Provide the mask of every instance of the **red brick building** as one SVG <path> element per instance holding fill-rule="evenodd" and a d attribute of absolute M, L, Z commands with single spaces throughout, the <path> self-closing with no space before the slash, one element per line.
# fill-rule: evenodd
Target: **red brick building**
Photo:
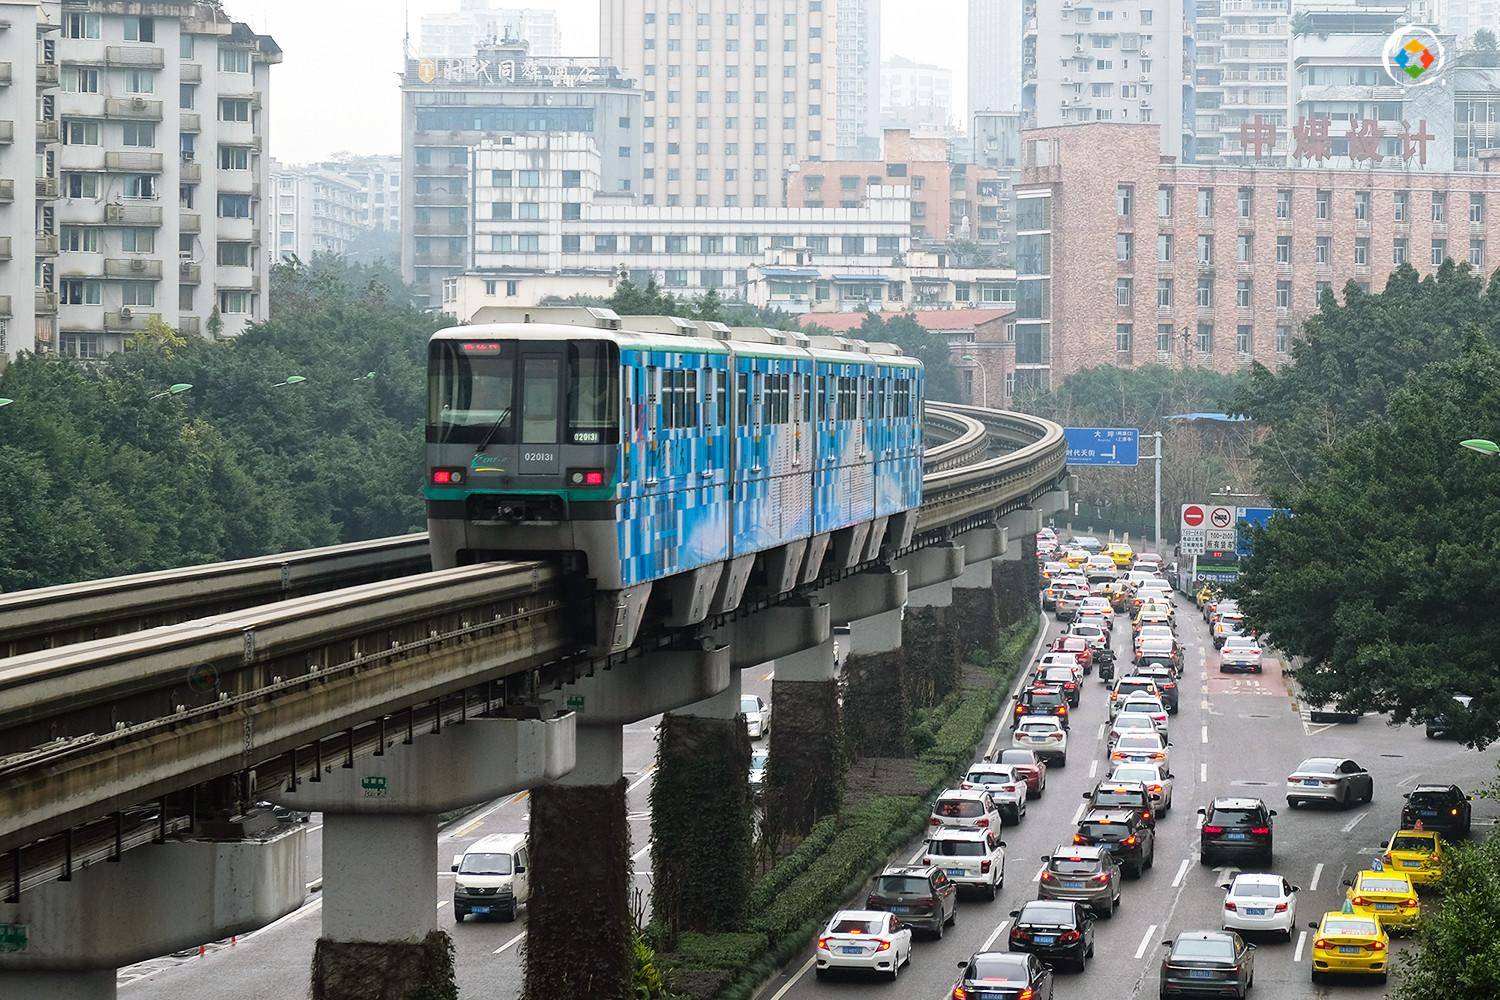
<path fill-rule="evenodd" d="M 1323 288 L 1339 293 L 1350 279 L 1377 293 L 1396 266 L 1407 261 L 1425 276 L 1449 257 L 1489 274 L 1500 262 L 1500 161 L 1487 161 L 1485 172 L 1447 173 L 1412 167 L 1402 170 L 1345 170 L 1180 164 L 1159 154 L 1158 125 L 1097 123 L 1033 130 L 1022 134 L 1023 175 L 1017 190 L 1017 272 L 1014 377 L 1023 384 L 1054 385 L 1080 369 L 1107 362 L 1126 367 L 1155 362 L 1235 370 L 1257 360 L 1271 367 L 1284 362 L 1305 318 L 1315 312 Z"/>

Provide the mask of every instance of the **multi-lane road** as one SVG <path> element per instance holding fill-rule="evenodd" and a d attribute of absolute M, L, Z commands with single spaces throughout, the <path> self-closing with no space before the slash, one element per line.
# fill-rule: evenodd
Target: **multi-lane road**
<path fill-rule="evenodd" d="M 1173 812 L 1159 821 L 1155 867 L 1138 880 L 1127 880 L 1122 908 L 1114 919 L 1097 924 L 1096 956 L 1084 973 L 1059 972 L 1057 997 L 1090 1000 L 1155 996 L 1161 941 L 1185 930 L 1217 927 L 1226 869 L 1209 869 L 1198 862 L 1196 808 L 1218 795 L 1260 796 L 1276 809 L 1274 868 L 1299 886 L 1299 925 L 1341 905 L 1344 879 L 1361 868 L 1395 827 L 1403 791 L 1420 781 L 1439 780 L 1474 790 L 1492 779 L 1498 754 L 1425 739 L 1419 729 L 1390 727 L 1377 717 L 1342 725 L 1312 724 L 1299 709 L 1274 659 L 1263 676 L 1221 676 L 1206 627 L 1189 602 L 1179 596 L 1179 634 L 1187 651 L 1180 712 L 1170 723 L 1176 785 Z M 956 926 L 940 941 L 921 940 L 892 997 L 947 998 L 961 959 L 988 943 L 1004 948 L 1010 911 L 1035 896 L 1041 856 L 1070 840 L 1085 790 L 1109 771 L 1103 756 L 1105 687 L 1092 676 L 1073 719 L 1068 767 L 1051 770 L 1046 796 L 1031 803 L 1023 824 L 1006 828 L 1007 873 L 1004 891 L 995 903 L 964 898 Z M 232 945 L 211 945 L 206 954 L 166 958 L 121 971 L 122 995 L 127 1000 L 280 1000 L 303 991 L 320 922 L 318 895 L 312 892 L 304 908 Z M 451 873 L 440 871 L 435 901 L 439 925 L 453 935 L 461 996 L 519 996 L 525 921 L 455 924 L 451 912 Z M 1350 756 L 1368 768 L 1377 779 L 1374 802 L 1345 811 L 1287 808 L 1282 793 L 1285 776 L 1304 756 Z M 1354 982 L 1314 986 L 1309 980 L 1310 942 L 1300 931 L 1289 943 L 1258 941 L 1256 991 L 1282 1000 L 1372 993 Z M 639 889 L 648 889 L 649 790 L 655 750 L 654 719 L 626 728 L 625 760 Z M 527 797 L 521 792 L 458 821 L 441 833 L 440 861 L 483 836 L 527 829 Z M 818 982 L 810 973 L 810 952 L 760 992 L 761 1000 L 864 995 L 887 987 L 854 978 Z M 1487 834 L 1500 813 L 1489 801 L 1475 802 L 1476 829 Z M 770 672 L 759 670 L 745 675 L 745 692 L 769 697 Z M 318 871 L 318 817 L 314 817 L 309 836 L 310 872 Z M 1124 664 L 1129 644 L 1128 624 L 1116 626 L 1114 644 Z M 921 849 L 915 842 L 894 860 L 903 861 Z M 1004 744 L 1009 730 L 989 734 Z"/>
<path fill-rule="evenodd" d="M 1493 780 L 1497 755 L 1425 739 L 1420 729 L 1393 728 L 1373 716 L 1354 724 L 1328 725 L 1305 721 L 1274 660 L 1262 676 L 1223 676 L 1205 624 L 1190 603 L 1178 595 L 1178 632 L 1187 652 L 1180 713 L 1170 721 L 1175 792 L 1172 811 L 1158 822 L 1155 866 L 1139 880 L 1127 879 L 1119 914 L 1096 925 L 1096 955 L 1083 974 L 1059 971 L 1056 983 L 1058 1000 L 1109 1000 L 1156 996 L 1163 941 L 1184 930 L 1218 928 L 1226 870 L 1204 867 L 1198 858 L 1198 807 L 1224 794 L 1260 797 L 1279 812 L 1274 823 L 1275 870 L 1300 887 L 1297 917 L 1301 926 L 1343 903 L 1343 880 L 1359 870 L 1396 827 L 1403 790 L 1425 780 L 1453 781 L 1470 791 Z M 982 947 L 1006 948 L 1010 912 L 1036 896 L 1042 856 L 1070 840 L 1083 806 L 1081 795 L 1109 770 L 1104 759 L 1105 687 L 1090 676 L 1080 707 L 1073 714 L 1067 768 L 1050 768 L 1046 796 L 1030 803 L 1023 824 L 1004 829 L 1007 857 L 1005 889 L 996 902 L 964 897 L 955 924 L 941 941 L 918 940 L 911 964 L 894 987 L 857 978 L 818 980 L 811 974 L 811 950 L 761 993 L 761 1000 L 870 996 L 885 992 L 903 998 L 946 998 L 956 980 L 958 962 Z M 1369 769 L 1376 779 L 1374 802 L 1345 811 L 1287 808 L 1283 793 L 1285 776 L 1306 756 L 1350 756 Z M 1278 1000 L 1380 994 L 1354 981 L 1314 986 L 1310 981 L 1310 939 L 1302 930 L 1289 942 L 1257 940 L 1255 993 Z M 1490 802 L 1475 801 L 1476 830 L 1486 835 L 1500 813 Z M 1115 627 L 1114 646 L 1125 664 L 1130 640 L 1128 623 Z M 921 852 L 915 841 L 897 860 L 906 861 Z M 998 738 L 1006 746 L 1008 727 Z"/>
<path fill-rule="evenodd" d="M 301 908 L 269 926 L 233 941 L 208 944 L 200 957 L 198 950 L 145 962 L 119 971 L 121 1000 L 279 1000 L 305 995 L 315 942 L 320 932 L 321 896 L 310 888 L 308 900 Z M 452 914 L 453 875 L 446 867 L 452 856 L 484 836 L 528 831 L 529 813 L 528 793 L 522 792 L 492 803 L 450 824 L 440 832 L 436 898 L 437 926 L 452 935 L 460 996 L 485 998 L 519 996 L 522 988 L 525 910 L 516 922 L 479 921 L 472 917 L 458 925 Z M 624 728 L 623 764 L 627 781 L 627 805 L 636 872 L 635 886 L 644 902 L 649 889 L 650 785 L 655 766 L 658 716 Z M 768 666 L 744 672 L 742 693 L 771 700 L 772 667 Z M 314 814 L 308 826 L 307 865 L 310 880 L 321 872 L 321 816 Z"/>

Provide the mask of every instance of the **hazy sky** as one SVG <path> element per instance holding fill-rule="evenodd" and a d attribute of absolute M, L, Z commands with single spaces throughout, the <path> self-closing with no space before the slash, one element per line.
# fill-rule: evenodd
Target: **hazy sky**
<path fill-rule="evenodd" d="M 400 152 L 400 103 L 397 79 L 400 70 L 405 14 L 409 9 L 412 41 L 415 46 L 421 14 L 456 9 L 457 0 L 227 0 L 226 7 L 235 19 L 248 22 L 255 30 L 272 35 L 284 51 L 284 61 L 272 71 L 271 152 L 276 158 L 289 162 L 316 160 L 342 150 L 365 153 Z M 884 58 L 898 54 L 919 61 L 947 65 L 954 69 L 955 118 L 961 122 L 965 92 L 964 0 L 882 0 L 882 46 Z M 599 52 L 597 0 L 496 0 L 495 5 L 557 10 L 566 54 L 593 55 Z"/>

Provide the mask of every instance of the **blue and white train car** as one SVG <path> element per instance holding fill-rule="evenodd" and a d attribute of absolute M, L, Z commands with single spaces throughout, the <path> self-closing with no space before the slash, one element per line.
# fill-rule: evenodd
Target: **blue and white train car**
<path fill-rule="evenodd" d="M 753 575 L 769 592 L 784 593 L 833 569 L 850 568 L 910 544 L 921 495 L 922 365 L 883 345 L 663 317 L 620 317 L 603 309 L 495 310 L 503 322 L 446 329 L 430 338 L 426 497 L 434 564 L 437 568 L 503 558 L 552 558 L 593 581 L 598 593 L 594 645 L 602 653 L 630 646 L 649 600 L 669 626 L 690 625 L 737 607 Z"/>

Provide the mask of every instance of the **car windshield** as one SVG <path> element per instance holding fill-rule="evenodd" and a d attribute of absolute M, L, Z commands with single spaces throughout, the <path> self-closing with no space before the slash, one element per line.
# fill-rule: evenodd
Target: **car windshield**
<path fill-rule="evenodd" d="M 1345 918 L 1330 918 L 1325 921 L 1323 927 L 1323 933 L 1327 935 L 1341 935 L 1377 937 L 1376 921 Z"/>
<path fill-rule="evenodd" d="M 1030 736 L 1045 735 L 1061 731 L 1057 725 L 1046 722 L 1039 722 L 1023 722 L 1019 728 L 1023 732 Z"/>
<path fill-rule="evenodd" d="M 1128 711 L 1120 713 L 1115 722 L 1115 729 L 1120 731 L 1137 729 L 1155 731 L 1155 722 L 1149 715 L 1136 711 Z M 1122 744 L 1129 738 L 1122 736 L 1121 740 Z"/>
<path fill-rule="evenodd" d="M 1239 807 L 1214 807 L 1207 822 L 1213 825 L 1226 826 L 1247 825 L 1258 822 L 1260 818 L 1259 811 L 1253 808 Z"/>
<path fill-rule="evenodd" d="M 1381 893 L 1409 893 L 1411 888 L 1408 882 L 1403 879 L 1384 878 L 1367 876 L 1363 876 L 1359 882 L 1359 890 L 1364 892 Z"/>
<path fill-rule="evenodd" d="M 1029 974 L 1026 956 L 1018 954 L 988 953 L 976 956 L 972 959 L 965 974 L 966 979 L 997 983 L 1008 983 L 1025 984 L 1029 982 Z"/>
<path fill-rule="evenodd" d="M 1115 769 L 1111 777 L 1116 781 L 1132 781 L 1144 783 L 1158 783 L 1161 779 L 1157 767 L 1122 765 Z"/>
<path fill-rule="evenodd" d="M 1235 650 L 1254 651 L 1258 649 L 1258 644 L 1254 639 L 1242 636 L 1234 636 L 1225 641 L 1225 650 Z"/>
<path fill-rule="evenodd" d="M 1172 961 L 1208 961 L 1234 963 L 1234 948 L 1232 942 L 1227 939 L 1213 938 L 1215 939 L 1180 939 L 1174 944 L 1171 954 Z"/>
<path fill-rule="evenodd" d="M 1033 901 L 1026 904 L 1022 910 L 1017 922 L 1021 924 L 1037 924 L 1061 926 L 1073 926 L 1075 922 L 1074 910 L 1072 904 L 1046 901 Z"/>
<path fill-rule="evenodd" d="M 984 811 L 982 803 L 978 800 L 966 799 L 940 799 L 936 804 L 933 811 L 935 815 L 950 818 L 960 818 L 979 817 L 983 815 Z"/>
<path fill-rule="evenodd" d="M 1064 703 L 1064 696 L 1059 691 L 1033 691 L 1029 695 L 1026 703 L 1034 707 L 1055 707 Z"/>
<path fill-rule="evenodd" d="M 1450 797 L 1446 791 L 1420 791 L 1412 793 L 1408 801 L 1414 806 L 1430 807 L 1447 805 Z"/>
<path fill-rule="evenodd" d="M 1127 678 L 1119 683 L 1116 690 L 1120 697 L 1125 697 L 1136 691 L 1145 691 L 1149 693 L 1154 693 L 1155 685 L 1153 681 L 1142 679 L 1135 680 Z"/>
<path fill-rule="evenodd" d="M 1398 851 L 1429 852 L 1435 851 L 1436 835 L 1398 835 L 1393 838 L 1389 850 Z"/>
<path fill-rule="evenodd" d="M 1131 696 L 1124 704 L 1122 708 L 1122 714 L 1139 713 L 1159 713 L 1163 711 L 1160 700 L 1154 697 Z"/>
<path fill-rule="evenodd" d="M 1172 644 L 1170 640 L 1166 640 L 1153 638 L 1148 638 L 1142 645 L 1142 655 L 1152 655 L 1169 656 L 1172 651 Z"/>
<path fill-rule="evenodd" d="M 1050 869 L 1058 874 L 1071 875 L 1081 875 L 1097 873 L 1100 869 L 1100 860 L 1091 858 L 1054 856 L 1050 863 Z"/>
<path fill-rule="evenodd" d="M 878 893 L 889 895 L 916 894 L 930 894 L 931 886 L 926 878 L 914 876 L 894 875 L 883 875 L 877 880 L 876 889 Z"/>
<path fill-rule="evenodd" d="M 1145 750 L 1158 751 L 1163 749 L 1161 742 L 1154 735 L 1145 733 L 1128 733 L 1121 736 L 1116 745 L 1118 750 Z M 1139 716 L 1154 730 L 1154 726 L 1149 717 Z"/>
<path fill-rule="evenodd" d="M 751 764 L 752 769 L 763 769 L 768 765 L 769 753 L 765 751 L 757 751 L 752 753 Z"/>
<path fill-rule="evenodd" d="M 1079 824 L 1078 830 L 1084 836 L 1092 840 L 1117 840 L 1125 838 L 1130 832 L 1129 828 L 1123 823 L 1111 823 L 1085 821 Z"/>
<path fill-rule="evenodd" d="M 998 763 L 1024 765 L 1034 765 L 1035 760 L 1031 751 L 1023 749 L 1009 749 L 999 752 Z"/>
<path fill-rule="evenodd" d="M 1326 758 L 1312 758 L 1303 761 L 1296 769 L 1298 773 L 1325 775 L 1334 775 L 1338 773 L 1337 769 L 1339 761 Z"/>
<path fill-rule="evenodd" d="M 512 873 L 512 855 L 504 853 L 465 853 L 462 859 L 459 870 L 460 874 L 489 875 L 508 875 Z"/>
<path fill-rule="evenodd" d="M 741 698 L 740 712 L 746 714 L 758 712 L 760 707 L 758 698 L 751 696 Z"/>
<path fill-rule="evenodd" d="M 1280 885 L 1240 880 L 1233 883 L 1231 894 L 1238 897 L 1261 898 L 1278 898 L 1282 895 Z"/>
<path fill-rule="evenodd" d="M 834 921 L 827 932 L 835 934 L 875 934 L 880 932 L 881 924 L 875 920 L 860 918 L 845 918 Z"/>
<path fill-rule="evenodd" d="M 1135 808 L 1143 804 L 1141 792 L 1137 790 L 1115 789 L 1101 789 L 1096 791 L 1093 800 L 1093 805 L 1101 807 L 1124 807 Z"/>
<path fill-rule="evenodd" d="M 928 843 L 927 853 L 935 856 L 958 857 L 982 857 L 987 853 L 984 843 L 977 841 L 935 840 Z"/>
<path fill-rule="evenodd" d="M 998 784 L 1007 783 L 1014 780 L 1012 774 L 1006 771 L 984 769 L 971 771 L 965 778 L 968 782 L 976 784 Z"/>
<path fill-rule="evenodd" d="M 1051 682 L 1066 683 L 1073 683 L 1074 678 L 1071 669 L 1066 667 L 1048 667 L 1043 674 L 1044 679 Z"/>

